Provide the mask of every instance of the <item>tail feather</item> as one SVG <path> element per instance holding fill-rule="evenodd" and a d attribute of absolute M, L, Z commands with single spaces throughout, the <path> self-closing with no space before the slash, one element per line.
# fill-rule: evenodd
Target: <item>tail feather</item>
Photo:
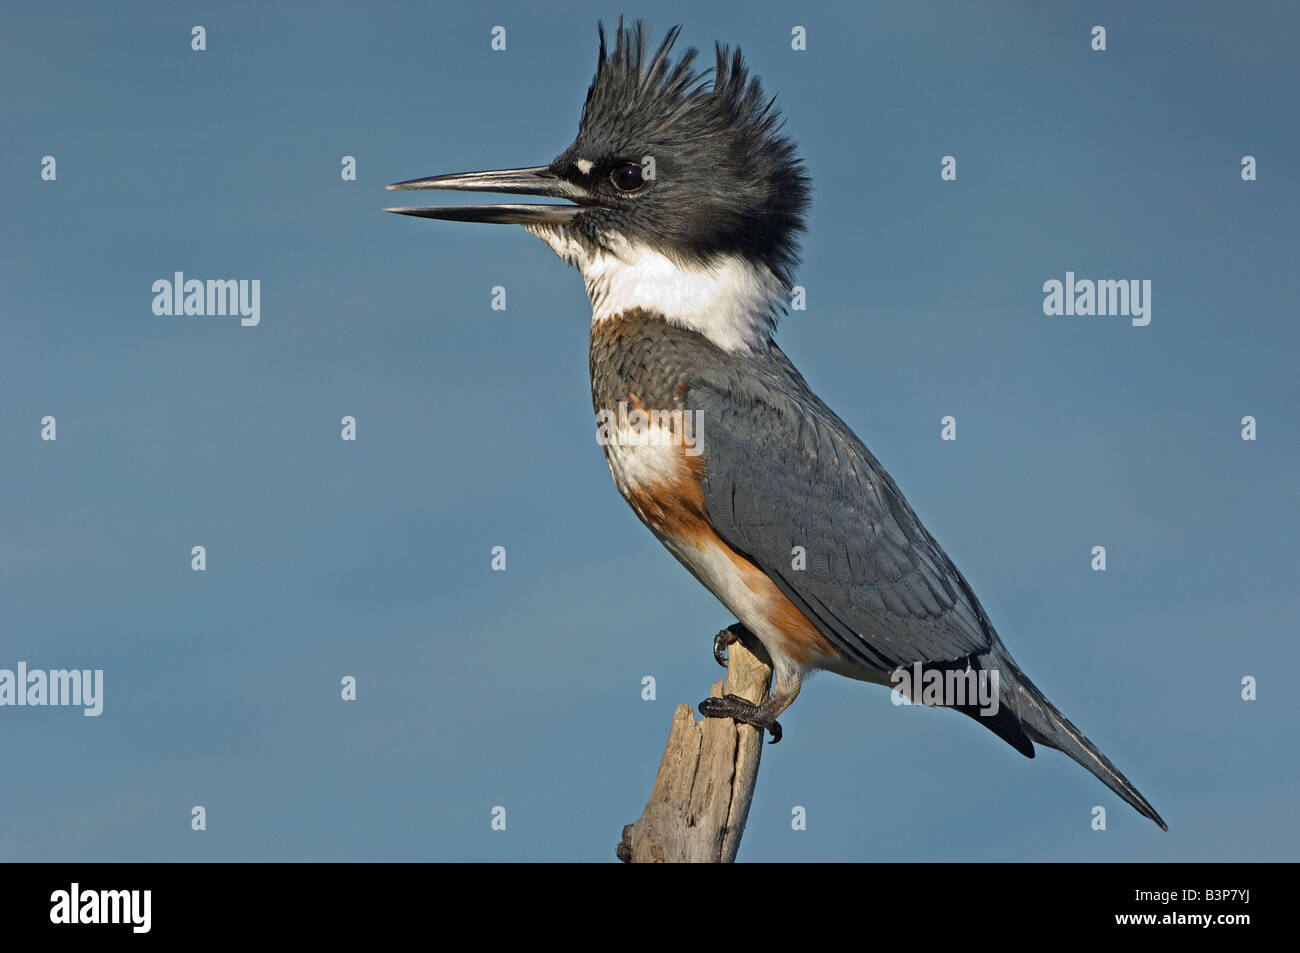
<path fill-rule="evenodd" d="M 1139 812 L 1167 831 L 1167 825 L 1153 807 L 1137 789 L 1089 739 L 1055 707 L 1015 665 L 1004 661 L 1000 666 L 1004 675 L 1011 674 L 1014 685 L 1010 686 L 1015 708 L 1027 736 L 1032 740 L 1063 752 L 1093 774 Z"/>

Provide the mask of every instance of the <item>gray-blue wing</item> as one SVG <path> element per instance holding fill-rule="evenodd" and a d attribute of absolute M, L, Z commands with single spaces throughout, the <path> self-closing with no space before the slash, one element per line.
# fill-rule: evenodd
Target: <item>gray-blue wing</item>
<path fill-rule="evenodd" d="M 687 394 L 685 407 L 702 411 L 704 466 L 703 494 L 710 521 L 721 537 L 765 572 L 820 631 L 848 657 L 886 674 L 900 665 L 960 659 L 1002 647 L 969 586 L 932 536 L 926 531 L 885 470 L 846 425 L 817 399 L 775 347 L 776 365 L 756 379 L 696 379 Z M 800 570 L 797 546 L 806 554 L 806 565 Z"/>
<path fill-rule="evenodd" d="M 767 574 L 820 631 L 850 657 L 887 674 L 900 665 L 923 662 L 929 670 L 960 659 L 977 668 L 995 667 L 1000 671 L 1002 703 L 995 716 L 985 717 L 975 705 L 955 706 L 1031 758 L 1035 741 L 1058 748 L 1090 771 L 1135 808 L 1167 830 L 1158 813 L 1117 768 L 1022 673 L 1005 650 L 966 581 L 918 519 L 888 475 L 857 437 L 811 391 L 774 345 L 756 365 L 715 366 L 691 383 L 685 406 L 703 412 L 704 498 L 711 525 L 730 546 L 746 555 Z M 791 549 L 806 548 L 807 569 L 793 569 Z"/>

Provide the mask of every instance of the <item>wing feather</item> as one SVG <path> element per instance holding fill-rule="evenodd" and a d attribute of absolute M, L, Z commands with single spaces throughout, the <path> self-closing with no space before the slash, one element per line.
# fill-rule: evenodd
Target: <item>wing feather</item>
<path fill-rule="evenodd" d="M 786 380 L 725 378 L 693 380 L 685 405 L 703 412 L 705 470 L 702 487 L 709 518 L 721 538 L 764 570 L 800 610 L 848 656 L 884 673 L 914 662 L 939 662 L 988 653 L 1000 643 L 970 587 L 933 537 L 925 529 L 888 474 L 853 432 L 809 390 L 800 376 L 773 345 L 776 374 Z M 795 546 L 806 550 L 806 569 L 793 569 Z"/>

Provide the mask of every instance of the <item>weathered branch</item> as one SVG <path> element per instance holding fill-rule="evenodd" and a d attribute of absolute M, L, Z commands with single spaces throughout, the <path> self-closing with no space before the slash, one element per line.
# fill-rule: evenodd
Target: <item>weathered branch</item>
<path fill-rule="evenodd" d="M 650 798 L 638 822 L 626 826 L 616 852 L 623 862 L 733 862 L 739 847 L 754 790 L 763 744 L 763 730 L 725 718 L 707 718 L 697 723 L 692 707 L 683 702 L 675 710 L 668 742 Z M 741 629 L 741 640 L 729 646 L 725 693 L 735 694 L 757 704 L 764 702 L 770 686 L 771 666 L 760 642 Z M 713 685 L 711 695 L 724 695 L 722 680 Z"/>

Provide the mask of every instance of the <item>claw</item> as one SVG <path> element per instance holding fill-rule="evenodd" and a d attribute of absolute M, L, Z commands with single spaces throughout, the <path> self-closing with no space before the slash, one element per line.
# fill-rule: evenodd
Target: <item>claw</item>
<path fill-rule="evenodd" d="M 782 728 L 776 720 L 763 713 L 762 708 L 745 699 L 733 694 L 729 694 L 722 697 L 711 697 L 704 700 L 697 707 L 703 717 L 718 718 L 729 717 L 738 722 L 751 725 L 769 731 L 771 738 L 768 744 L 776 744 L 781 740 L 783 733 Z"/>
<path fill-rule="evenodd" d="M 718 664 L 724 667 L 728 665 L 727 652 L 727 647 L 738 641 L 737 636 L 728 628 L 720 631 L 715 636 L 713 646 L 713 655 Z"/>

